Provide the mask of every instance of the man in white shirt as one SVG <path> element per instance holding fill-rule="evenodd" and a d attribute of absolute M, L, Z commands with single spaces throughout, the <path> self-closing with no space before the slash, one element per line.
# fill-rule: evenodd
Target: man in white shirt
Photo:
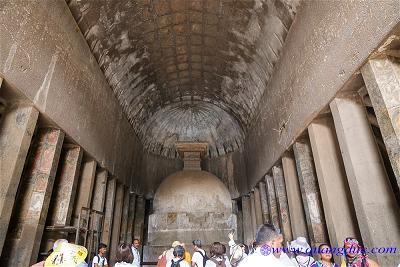
<path fill-rule="evenodd" d="M 256 242 L 258 245 L 254 253 L 248 256 L 239 263 L 239 267 L 284 267 L 284 265 L 274 256 L 272 248 L 278 247 L 278 243 L 282 241 L 282 237 L 278 232 L 273 225 L 269 224 L 264 224 L 258 229 L 256 236 Z"/>
<path fill-rule="evenodd" d="M 132 265 L 136 267 L 140 267 L 140 262 L 141 262 L 140 258 L 140 254 L 139 250 L 140 246 L 140 240 L 138 239 L 134 239 L 131 248 L 132 248 L 132 252 L 134 257 L 132 264 Z"/>
<path fill-rule="evenodd" d="M 191 261 L 191 266 L 194 267 L 204 267 L 204 263 L 206 260 L 206 253 L 202 248 L 201 249 L 202 245 L 200 240 L 193 240 L 192 245 L 193 243 L 194 251 Z"/>
<path fill-rule="evenodd" d="M 283 243 L 283 237 L 280 233 L 279 238 L 277 238 L 273 243 L 273 252 L 274 256 L 284 265 L 287 266 L 294 266 L 292 261 L 289 257 L 283 250 L 282 241 Z"/>
<path fill-rule="evenodd" d="M 92 263 L 93 261 L 93 265 L 89 267 L 108 267 L 108 263 L 106 257 L 107 249 L 107 245 L 103 244 L 105 243 L 100 243 L 98 247 L 98 254 L 94 256 Z"/>

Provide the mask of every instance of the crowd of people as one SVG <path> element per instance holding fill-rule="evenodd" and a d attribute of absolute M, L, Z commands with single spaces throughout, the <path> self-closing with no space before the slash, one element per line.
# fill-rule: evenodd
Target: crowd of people
<path fill-rule="evenodd" d="M 108 262 L 107 257 L 107 245 L 101 242 L 98 246 L 97 252 L 94 257 L 88 260 L 87 249 L 84 247 L 70 243 L 65 239 L 56 240 L 46 259 L 31 266 L 32 267 L 53 267 L 57 266 L 64 267 L 111 267 Z M 115 263 L 113 267 L 141 267 L 140 252 L 139 250 L 140 246 L 140 242 L 138 239 L 134 239 L 132 244 L 121 243 L 117 248 L 116 251 Z M 89 260 L 89 263 L 85 262 Z"/>
<path fill-rule="evenodd" d="M 315 254 L 304 237 L 300 237 L 290 242 L 287 248 L 283 248 L 283 237 L 272 224 L 264 224 L 258 230 L 254 241 L 250 246 L 235 243 L 233 233 L 228 234 L 229 252 L 223 243 L 219 242 L 212 243 L 209 249 L 209 253 L 203 248 L 201 240 L 192 240 L 193 252 L 191 256 L 184 243 L 175 240 L 169 249 L 165 250 L 158 258 L 157 267 L 283 267 L 287 266 L 300 267 L 375 267 L 379 265 L 364 254 L 358 241 L 354 238 L 349 237 L 344 240 L 343 254 L 338 263 L 334 261 L 331 247 L 327 244 L 321 244 Z M 45 261 L 37 263 L 31 267 L 63 266 L 80 267 L 140 267 L 141 261 L 140 250 L 140 241 L 136 238 L 132 244 L 123 243 L 117 246 L 115 264 L 110 266 L 107 259 L 107 245 L 100 243 L 96 255 L 87 264 L 85 260 L 87 256 L 87 248 L 69 243 L 64 238 L 55 242 L 52 252 Z"/>
<path fill-rule="evenodd" d="M 312 254 L 312 250 L 305 237 L 300 237 L 290 242 L 288 248 L 283 249 L 283 237 L 273 225 L 268 224 L 264 224 L 258 230 L 254 241 L 250 247 L 244 244 L 235 244 L 233 232 L 229 234 L 229 253 L 222 242 L 215 242 L 211 245 L 208 256 L 199 239 L 192 242 L 194 252 L 191 258 L 186 256 L 186 251 L 184 245 L 178 241 L 174 241 L 171 248 L 165 251 L 159 256 L 157 267 L 264 267 L 283 267 L 287 266 L 300 267 L 373 267 L 380 266 L 375 262 L 364 255 L 357 239 L 351 237 L 344 239 L 343 254 L 339 262 L 335 262 L 332 254 L 332 250 L 329 244 L 320 244 L 317 250 L 318 255 Z"/>

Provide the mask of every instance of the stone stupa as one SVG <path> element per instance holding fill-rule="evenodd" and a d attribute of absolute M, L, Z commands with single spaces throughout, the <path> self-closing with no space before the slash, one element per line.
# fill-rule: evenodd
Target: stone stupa
<path fill-rule="evenodd" d="M 191 242 L 195 239 L 200 239 L 206 247 L 215 241 L 226 242 L 228 233 L 237 228 L 237 220 L 236 216 L 232 211 L 232 203 L 230 194 L 227 188 L 218 177 L 208 172 L 201 170 L 201 158 L 207 150 L 207 144 L 201 143 L 177 143 L 177 150 L 184 162 L 184 166 L 183 170 L 166 177 L 156 191 L 153 203 L 153 213 L 149 216 L 148 235 L 148 244 L 155 253 L 157 247 L 169 247 L 174 240 L 178 240 L 187 243 L 187 248 L 191 249 Z"/>

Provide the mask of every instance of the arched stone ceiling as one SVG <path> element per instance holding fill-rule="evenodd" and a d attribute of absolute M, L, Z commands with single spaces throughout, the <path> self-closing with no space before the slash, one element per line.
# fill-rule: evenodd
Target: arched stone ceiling
<path fill-rule="evenodd" d="M 100 0 L 67 0 L 72 13 L 116 96 L 137 134 L 148 151 L 168 157 L 175 157 L 174 142 L 179 141 L 195 141 L 210 142 L 209 155 L 216 156 L 241 148 L 245 135 L 280 54 L 287 33 L 294 18 L 300 0 Z"/>

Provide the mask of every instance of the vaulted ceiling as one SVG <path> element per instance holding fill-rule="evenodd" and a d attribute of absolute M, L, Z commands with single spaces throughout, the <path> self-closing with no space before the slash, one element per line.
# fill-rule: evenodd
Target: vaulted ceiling
<path fill-rule="evenodd" d="M 209 153 L 211 157 L 220 155 L 242 148 L 246 132 L 251 123 L 262 95 L 273 72 L 274 66 L 279 59 L 286 35 L 292 23 L 300 0 L 67 0 L 72 13 L 116 96 L 134 129 L 147 151 L 167 157 L 176 157 L 174 144 L 178 141 L 200 141 L 209 143 Z"/>

